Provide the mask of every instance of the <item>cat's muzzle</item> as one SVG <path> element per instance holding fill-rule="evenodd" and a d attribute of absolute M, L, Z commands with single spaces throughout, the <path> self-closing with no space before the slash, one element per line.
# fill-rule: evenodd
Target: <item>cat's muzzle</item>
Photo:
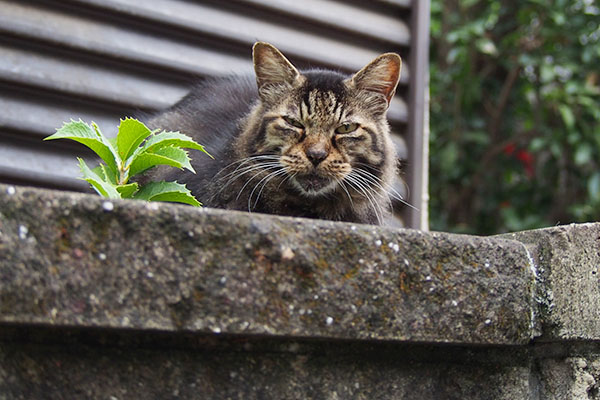
<path fill-rule="evenodd" d="M 296 176 L 294 179 L 297 184 L 302 191 L 307 194 L 312 195 L 320 195 L 330 191 L 336 183 L 330 178 L 321 176 L 315 173 L 311 173 L 304 175 Z"/>

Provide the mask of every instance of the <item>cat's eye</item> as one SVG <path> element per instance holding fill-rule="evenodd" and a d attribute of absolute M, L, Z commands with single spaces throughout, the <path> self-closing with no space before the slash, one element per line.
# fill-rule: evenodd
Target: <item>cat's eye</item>
<path fill-rule="evenodd" d="M 304 127 L 304 125 L 298 121 L 290 117 L 286 116 L 283 117 L 283 118 L 288 124 L 297 128 L 303 129 Z"/>
<path fill-rule="evenodd" d="M 339 134 L 345 134 L 353 132 L 357 130 L 359 125 L 356 123 L 346 123 L 336 128 L 335 132 Z"/>

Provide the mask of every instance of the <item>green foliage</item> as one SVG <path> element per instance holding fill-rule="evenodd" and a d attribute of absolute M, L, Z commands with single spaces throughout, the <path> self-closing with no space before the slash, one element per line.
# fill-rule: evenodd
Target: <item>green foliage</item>
<path fill-rule="evenodd" d="M 432 0 L 430 188 L 431 206 L 431 225 L 433 229 L 488 234 L 554 225 L 558 223 L 576 222 L 600 219 L 600 77 L 597 66 L 600 60 L 600 10 L 595 0 L 510 1 L 475 0 Z"/>
<path fill-rule="evenodd" d="M 178 132 L 162 132 L 152 131 L 141 122 L 131 118 L 121 120 L 116 138 L 108 139 L 102 134 L 96 124 L 89 125 L 80 120 L 66 123 L 54 134 L 43 140 L 70 139 L 85 145 L 95 152 L 105 162 L 90 170 L 82 158 L 78 158 L 83 178 L 102 196 L 110 198 L 128 198 L 155 201 L 179 202 L 196 206 L 201 205 L 184 185 L 174 182 L 151 182 L 141 186 L 136 182 L 130 182 L 131 178 L 158 165 L 168 165 L 194 172 L 187 152 L 184 148 L 199 150 L 210 156 L 203 147 L 187 136 Z"/>
<path fill-rule="evenodd" d="M 153 182 L 149 183 L 140 189 L 134 196 L 134 198 L 150 201 L 174 201 L 188 204 L 196 206 L 200 206 L 201 205 L 191 194 L 189 190 L 182 185 L 172 182 L 166 182 Z"/>

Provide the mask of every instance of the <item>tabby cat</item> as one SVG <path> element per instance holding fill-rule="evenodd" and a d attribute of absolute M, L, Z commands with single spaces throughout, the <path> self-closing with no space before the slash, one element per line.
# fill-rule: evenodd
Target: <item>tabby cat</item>
<path fill-rule="evenodd" d="M 255 76 L 238 76 L 206 80 L 171 108 L 149 120 L 148 125 L 153 128 L 182 131 L 205 146 L 215 159 L 199 156 L 191 163 L 198 174 L 157 168 L 149 178 L 153 180 L 177 180 L 186 185 L 206 206 L 293 216 L 376 224 L 381 224 L 389 220 L 391 208 L 390 196 L 397 197 L 390 184 L 395 172 L 396 158 L 390 138 L 386 113 L 400 77 L 401 58 L 395 53 L 384 53 L 352 76 L 326 70 L 311 70 L 300 72 L 272 45 L 258 41 L 253 48 Z"/>

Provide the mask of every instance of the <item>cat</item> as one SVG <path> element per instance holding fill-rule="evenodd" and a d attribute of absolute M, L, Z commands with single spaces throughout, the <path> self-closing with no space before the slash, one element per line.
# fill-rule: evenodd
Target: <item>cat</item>
<path fill-rule="evenodd" d="M 254 76 L 235 76 L 207 79 L 171 108 L 151 118 L 147 123 L 150 128 L 179 131 L 192 137 L 206 148 L 214 160 L 199 154 L 192 162 L 196 175 L 186 171 L 157 168 L 148 177 L 153 180 L 176 180 L 185 184 L 205 206 L 291 216 L 382 225 L 390 219 L 391 205 L 390 196 L 400 199 L 390 186 L 396 167 L 396 157 L 389 130 L 386 113 L 399 81 L 402 61 L 396 53 L 383 53 L 351 77 L 335 71 L 315 69 L 300 72 L 274 45 L 258 41 L 253 47 Z"/>

